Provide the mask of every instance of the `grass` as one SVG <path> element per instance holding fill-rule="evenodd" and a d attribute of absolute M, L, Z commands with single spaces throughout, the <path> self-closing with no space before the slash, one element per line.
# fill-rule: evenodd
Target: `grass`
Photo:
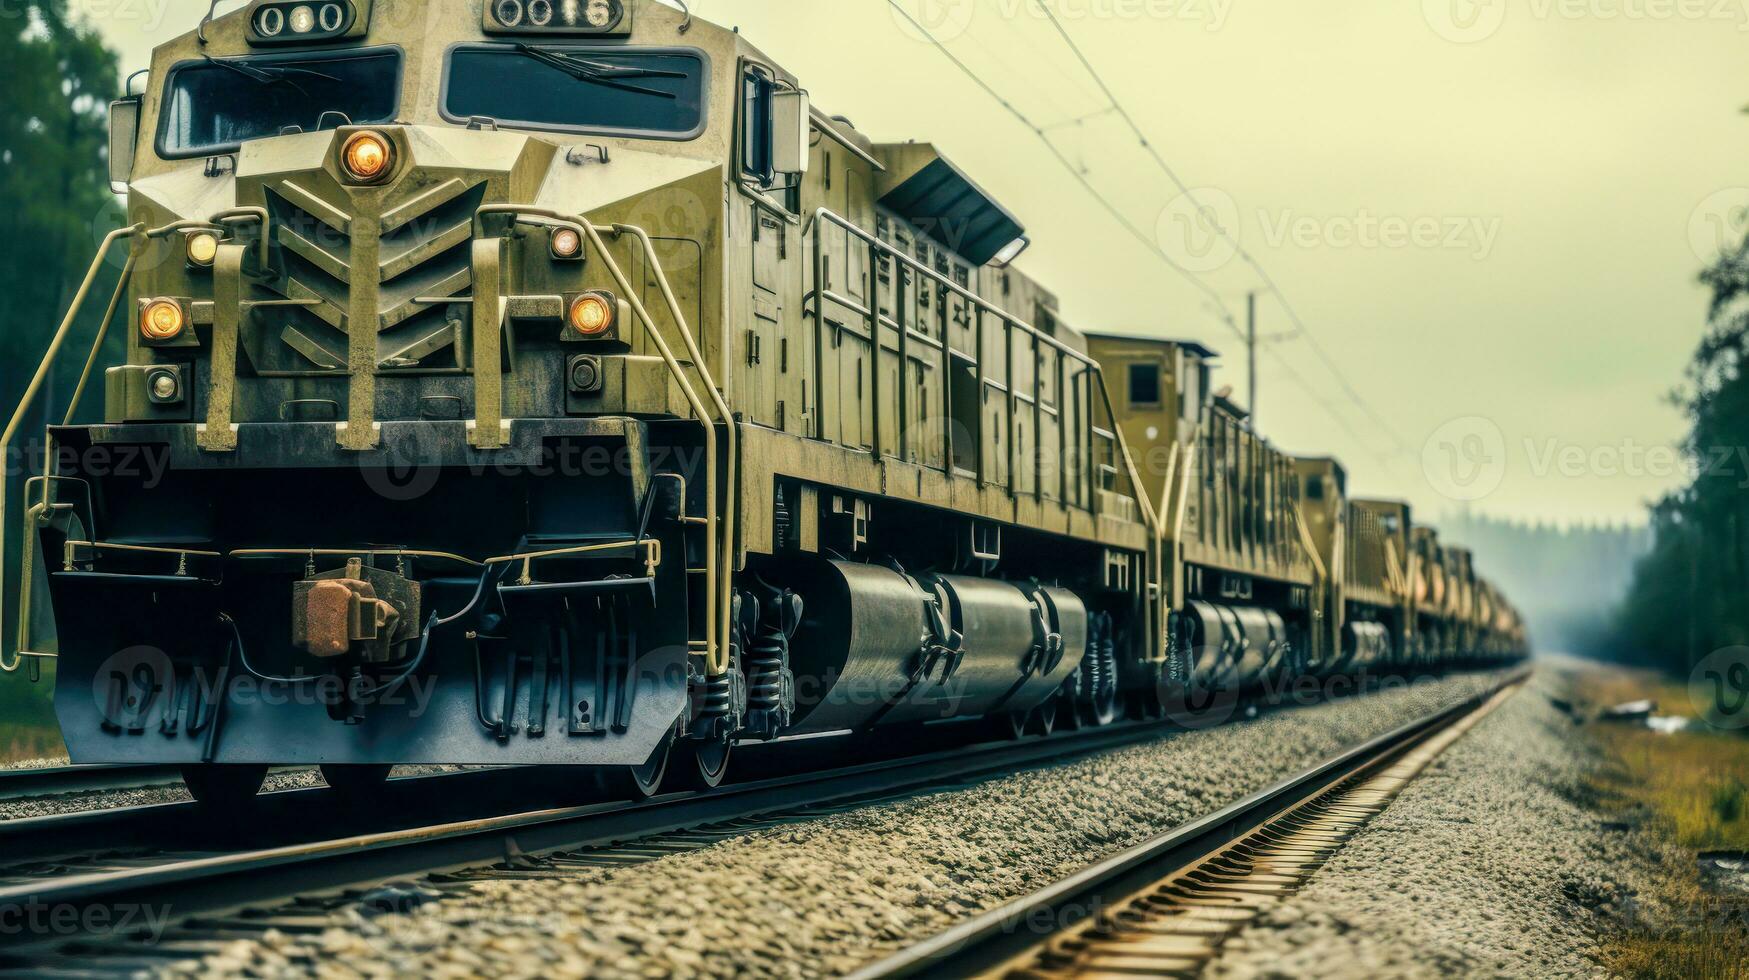
<path fill-rule="evenodd" d="M 42 682 L 35 685 L 28 683 L 22 675 L 0 675 L 0 768 L 25 760 L 64 756 L 65 751 L 50 701 L 53 689 L 52 671 L 46 671 Z"/>
<path fill-rule="evenodd" d="M 1749 850 L 1749 738 L 1738 732 L 1703 730 L 1664 735 L 1634 725 L 1596 724 L 1589 731 L 1613 765 L 1611 771 L 1600 777 L 1600 789 L 1617 795 L 1648 813 L 1661 833 L 1686 850 Z M 1625 674 L 1598 682 L 1596 689 L 1586 691 L 1586 700 L 1597 706 L 1644 698 L 1658 701 L 1661 713 L 1692 714 L 1686 689 L 1655 675 Z"/>
<path fill-rule="evenodd" d="M 1642 823 L 1644 829 L 1692 855 L 1714 850 L 1749 851 L 1749 738 L 1740 733 L 1705 730 L 1663 734 L 1630 724 L 1591 724 L 1585 729 L 1603 752 L 1608 764 L 1592 781 L 1605 807 Z M 1637 927 L 1612 939 L 1607 946 L 1607 967 L 1616 975 L 1657 980 L 1684 978 L 1749 978 L 1749 895 L 1713 891 L 1702 880 L 1696 863 L 1685 863 L 1666 877 L 1661 898 L 1678 913 L 1673 923 Z M 1647 698 L 1658 701 L 1660 713 L 1694 715 L 1686 687 L 1653 673 L 1614 672 L 1587 677 L 1582 683 L 1582 699 L 1592 708 Z"/>

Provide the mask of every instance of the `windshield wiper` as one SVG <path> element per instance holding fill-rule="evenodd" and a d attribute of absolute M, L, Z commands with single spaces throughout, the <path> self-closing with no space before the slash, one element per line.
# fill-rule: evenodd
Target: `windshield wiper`
<path fill-rule="evenodd" d="M 251 63 L 240 59 L 216 57 L 205 55 L 205 62 L 232 71 L 261 85 L 286 84 L 308 97 L 309 92 L 295 82 L 294 77 L 314 77 L 338 83 L 340 78 L 310 69 Z"/>
<path fill-rule="evenodd" d="M 641 86 L 627 84 L 622 80 L 636 78 L 672 78 L 683 79 L 689 76 L 684 72 L 643 67 L 614 65 L 581 58 L 556 50 L 520 43 L 516 46 L 520 52 L 576 79 L 611 88 L 668 99 L 678 98 L 675 94 Z"/>

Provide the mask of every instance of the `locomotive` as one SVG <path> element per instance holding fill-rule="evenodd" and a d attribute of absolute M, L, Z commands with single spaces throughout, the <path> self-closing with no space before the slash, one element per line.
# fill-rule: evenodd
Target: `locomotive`
<path fill-rule="evenodd" d="M 1195 343 L 1076 330 L 1053 294 L 1011 265 L 1029 242 L 1020 220 L 931 143 L 879 143 L 813 105 L 802 82 L 740 35 L 653 0 L 255 0 L 157 49 L 141 89 L 111 106 L 111 178 L 127 196 L 127 225 L 108 236 L 5 438 L 10 446 L 107 261 L 123 269 L 102 321 L 127 335 L 125 363 L 102 364 L 100 331 L 71 406 L 102 366 L 103 422 L 47 428 L 47 469 L 25 482 L 17 635 L 0 667 L 55 663 L 55 707 L 74 762 L 178 764 L 199 799 L 252 795 L 269 765 L 318 764 L 333 786 L 367 790 L 396 763 L 587 766 L 639 794 L 721 781 L 737 744 L 948 722 L 993 723 L 1014 735 L 1165 712 L 1191 692 L 1248 691 L 1306 676 L 1445 668 L 1524 656 L 1525 630 L 1512 606 L 1397 502 L 1350 499 L 1339 462 L 1281 453 L 1209 379 L 1215 353 Z"/>

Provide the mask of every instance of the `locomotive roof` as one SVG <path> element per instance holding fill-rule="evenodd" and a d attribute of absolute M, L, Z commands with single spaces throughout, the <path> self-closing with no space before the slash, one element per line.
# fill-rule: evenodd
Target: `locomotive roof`
<path fill-rule="evenodd" d="M 973 265 L 983 266 L 1026 233 L 1021 221 L 930 143 L 905 142 L 876 145 L 876 154 L 888 167 L 878 178 L 879 203 L 902 216 L 937 243 L 961 255 Z"/>
<path fill-rule="evenodd" d="M 1099 339 L 1150 343 L 1178 347 L 1193 355 L 1206 360 L 1221 357 L 1220 353 L 1192 340 L 1157 337 L 1145 334 L 1110 331 L 1082 331 L 1086 337 Z"/>

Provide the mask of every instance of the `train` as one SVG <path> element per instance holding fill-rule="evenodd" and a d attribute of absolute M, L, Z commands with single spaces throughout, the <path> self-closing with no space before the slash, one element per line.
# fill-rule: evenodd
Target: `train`
<path fill-rule="evenodd" d="M 606 775 L 632 795 L 719 784 L 738 745 L 967 722 L 1017 736 L 1165 714 L 1217 691 L 1241 696 L 1299 678 L 1448 669 L 1525 657 L 1525 624 L 1507 598 L 1401 503 L 1351 498 L 1340 462 L 1279 451 L 1211 378 L 1216 353 L 1192 341 L 1077 329 L 1053 293 L 1013 264 L 1030 242 L 1021 220 L 930 142 L 878 142 L 814 105 L 802 81 L 741 34 L 655 0 L 256 0 L 163 45 L 110 113 L 110 166 L 128 223 L 107 236 L 4 438 L 10 451 L 108 268 L 121 270 L 64 421 L 43 430 L 45 468 L 19 485 L 25 539 L 5 670 L 54 668 L 56 714 L 75 763 L 176 765 L 203 802 L 253 795 L 270 765 L 317 765 L 333 787 L 368 793 L 396 764 L 567 765 Z M 83 397 L 101 383 L 102 421 L 74 425 Z M 108 364 L 102 342 L 125 333 L 126 356 Z"/>

